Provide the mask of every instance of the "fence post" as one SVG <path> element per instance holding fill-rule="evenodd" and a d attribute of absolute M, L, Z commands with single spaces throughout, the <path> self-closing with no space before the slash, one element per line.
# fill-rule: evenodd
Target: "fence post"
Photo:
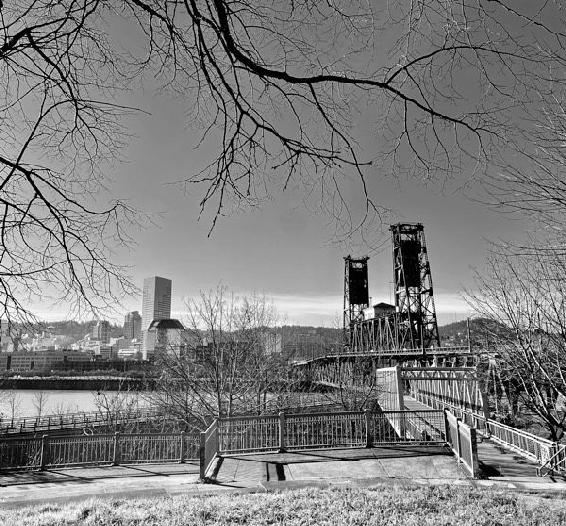
<path fill-rule="evenodd" d="M 48 462 L 48 442 L 49 438 L 48 435 L 44 434 L 41 439 L 40 462 L 40 470 L 44 470 L 46 465 Z"/>
<path fill-rule="evenodd" d="M 119 465 L 120 458 L 120 454 L 119 445 L 120 447 L 119 438 L 119 432 L 115 432 L 114 437 L 113 460 L 112 465 Z"/>
<path fill-rule="evenodd" d="M 373 445 L 373 437 L 371 431 L 371 412 L 369 409 L 365 409 L 365 417 L 366 439 L 366 448 L 371 448 Z"/>
<path fill-rule="evenodd" d="M 457 450 L 458 462 L 460 462 L 462 457 L 461 437 L 460 428 L 461 421 L 458 417 L 456 420 L 456 430 L 457 442 L 456 447 L 457 445 Z"/>
<path fill-rule="evenodd" d="M 204 481 L 205 477 L 206 465 L 206 456 L 205 452 L 206 442 L 206 432 L 200 432 L 199 461 L 200 481 Z"/>
<path fill-rule="evenodd" d="M 477 447 L 477 436 L 476 429 L 472 427 L 469 428 L 470 434 L 471 458 L 471 472 L 472 478 L 477 478 L 479 471 L 479 467 Z"/>
<path fill-rule="evenodd" d="M 279 412 L 279 452 L 285 452 L 285 416 L 284 412 Z"/>
<path fill-rule="evenodd" d="M 181 439 L 180 448 L 180 458 L 179 463 L 184 463 L 185 457 L 185 432 L 183 429 L 180 434 L 180 441 Z"/>
<path fill-rule="evenodd" d="M 447 409 L 443 409 L 444 419 L 444 431 L 445 441 L 450 445 L 451 445 L 450 440 L 451 442 L 450 430 L 447 413 Z"/>

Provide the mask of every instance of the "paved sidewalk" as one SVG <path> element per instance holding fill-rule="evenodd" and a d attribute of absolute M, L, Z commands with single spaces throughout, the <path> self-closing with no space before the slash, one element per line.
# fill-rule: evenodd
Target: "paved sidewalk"
<path fill-rule="evenodd" d="M 207 495 L 219 492 L 267 492 L 308 487 L 329 487 L 336 486 L 369 487 L 385 484 L 452 485 L 476 487 L 488 487 L 509 490 L 542 493 L 563 493 L 566 497 L 566 482 L 550 478 L 501 476 L 486 480 L 469 480 L 452 457 L 442 450 L 435 451 L 431 448 L 410 450 L 393 448 L 359 449 L 315 451 L 264 455 L 243 455 L 226 458 L 220 469 L 217 484 L 198 484 L 199 468 L 197 460 L 182 464 L 164 464 L 55 469 L 39 472 L 35 471 L 6 473 L 0 471 L 0 508 L 9 508 L 50 503 L 63 503 L 94 498 L 136 498 L 180 495 Z"/>
<path fill-rule="evenodd" d="M 112 467 L 51 469 L 41 472 L 35 471 L 4 473 L 0 472 L 0 508 L 48 502 L 67 502 L 73 500 L 82 500 L 92 497 L 109 497 L 118 498 L 123 497 L 162 496 L 184 493 L 190 489 L 198 491 L 204 485 L 196 484 L 199 476 L 199 463 L 188 463 L 184 464 L 167 464 L 120 466 Z"/>

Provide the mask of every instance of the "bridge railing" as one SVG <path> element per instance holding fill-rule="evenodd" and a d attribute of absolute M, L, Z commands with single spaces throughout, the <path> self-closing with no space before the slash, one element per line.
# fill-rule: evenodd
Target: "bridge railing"
<path fill-rule="evenodd" d="M 479 472 L 479 466 L 477 448 L 477 444 L 476 429 L 463 422 L 448 411 L 445 411 L 446 418 L 447 440 L 458 461 L 465 467 L 469 475 L 474 478 L 478 476 Z"/>
<path fill-rule="evenodd" d="M 537 469 L 538 476 L 546 476 L 555 472 L 562 473 L 562 474 L 566 473 L 566 444 L 555 444 L 552 456 L 543 464 Z"/>
<path fill-rule="evenodd" d="M 0 469 L 44 469 L 48 467 L 76 466 L 81 465 L 126 464 L 160 462 L 182 462 L 187 459 L 199 459 L 199 437 L 197 433 L 192 434 L 182 433 L 163 433 L 107 434 L 88 436 L 52 436 L 44 435 L 40 438 L 10 438 L 0 441 Z"/>
<path fill-rule="evenodd" d="M 554 454 L 556 443 L 522 430 L 517 429 L 495 421 L 487 420 L 485 423 L 486 430 L 491 440 L 498 443 L 507 448 L 518 453 L 524 457 L 534 461 L 542 465 L 546 464 Z"/>
<path fill-rule="evenodd" d="M 468 346 L 444 346 L 442 347 L 418 348 L 395 348 L 381 349 L 365 348 L 349 349 L 342 352 L 327 354 L 308 359 L 299 360 L 294 362 L 293 366 L 303 366 L 311 362 L 328 360 L 329 359 L 343 358 L 351 356 L 365 355 L 370 356 L 383 354 L 389 356 L 397 355 L 402 356 L 412 356 L 419 357 L 425 355 L 464 354 L 469 355 L 473 353 Z"/>
<path fill-rule="evenodd" d="M 440 398 L 429 393 L 424 393 L 421 391 L 414 391 L 410 393 L 414 399 L 429 407 L 440 410 L 448 410 L 469 426 L 477 429 L 485 433 L 486 417 L 471 409 L 467 409 Z"/>
<path fill-rule="evenodd" d="M 161 412 L 154 409 L 135 409 L 137 410 L 117 411 L 100 411 L 73 413 L 54 415 L 46 415 L 39 417 L 24 417 L 12 419 L 0 419 L 0 434 L 5 434 L 27 432 L 35 432 L 48 431 L 62 429 L 78 428 L 112 422 L 123 422 L 141 419 L 149 419 L 155 417 L 161 416 Z"/>
<path fill-rule="evenodd" d="M 200 433 L 200 447 L 199 451 L 200 469 L 200 477 L 201 481 L 206 481 L 211 479 L 213 475 L 211 472 L 209 475 L 208 471 L 212 463 L 217 456 L 219 451 L 219 431 L 218 421 L 216 418 L 211 424 L 208 429 Z"/>

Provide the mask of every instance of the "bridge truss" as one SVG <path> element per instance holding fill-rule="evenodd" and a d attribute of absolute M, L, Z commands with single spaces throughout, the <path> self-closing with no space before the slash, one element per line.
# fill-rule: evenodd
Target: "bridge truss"
<path fill-rule="evenodd" d="M 485 421 L 489 416 L 489 410 L 486 392 L 475 367 L 427 367 L 402 368 L 401 378 L 405 384 L 405 390 L 415 400 L 429 407 L 436 409 L 448 409 L 476 427 L 479 420 Z"/>

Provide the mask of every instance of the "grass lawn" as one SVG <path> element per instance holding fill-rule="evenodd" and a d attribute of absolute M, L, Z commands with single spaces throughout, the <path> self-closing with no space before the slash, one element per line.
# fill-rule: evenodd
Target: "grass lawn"
<path fill-rule="evenodd" d="M 65 505 L 44 505 L 4 511 L 0 510 L 0 524 L 13 526 L 66 525 L 173 525 L 292 525 L 457 525 L 566 525 L 566 500 L 559 497 L 546 497 L 479 489 L 444 486 L 428 487 L 383 485 L 369 489 L 353 488 L 316 489 L 312 488 L 265 494 L 229 494 L 136 500 L 93 500 Z"/>

